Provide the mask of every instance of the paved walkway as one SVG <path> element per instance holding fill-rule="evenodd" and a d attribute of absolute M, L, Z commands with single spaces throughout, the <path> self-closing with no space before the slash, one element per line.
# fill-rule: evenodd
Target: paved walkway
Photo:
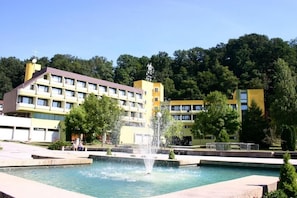
<path fill-rule="evenodd" d="M 0 160 L 13 160 L 32 159 L 32 154 L 37 155 L 54 157 L 61 158 L 79 158 L 88 157 L 90 154 L 95 155 L 106 155 L 106 152 L 94 151 L 65 151 L 49 150 L 42 147 L 19 143 L 9 142 L 0 142 L 0 146 L 3 148 L 0 152 Z M 176 155 L 176 159 L 179 160 L 186 161 L 190 163 L 198 163 L 202 160 L 207 160 L 223 162 L 233 162 L 252 163 L 275 164 L 282 164 L 284 159 L 268 158 L 262 158 L 240 157 L 230 157 L 208 156 L 198 156 L 180 155 Z M 126 157 L 132 155 L 130 153 L 113 152 L 113 155 Z M 158 154 L 157 157 L 159 159 L 168 159 L 168 154 Z M 292 164 L 297 166 L 297 159 L 291 159 L 290 161 Z M 141 154 L 138 155 L 141 156 Z"/>

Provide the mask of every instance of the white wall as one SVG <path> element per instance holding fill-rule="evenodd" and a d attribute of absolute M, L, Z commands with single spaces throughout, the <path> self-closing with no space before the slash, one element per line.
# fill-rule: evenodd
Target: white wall
<path fill-rule="evenodd" d="M 55 141 L 59 139 L 59 132 L 56 126 L 58 122 L 59 121 L 48 121 L 54 123 L 50 123 L 50 126 L 53 125 L 56 127 L 51 127 L 50 131 L 48 127 L 45 123 L 47 121 L 45 120 L 40 120 L 39 123 L 37 119 L 8 116 L 0 116 L 0 140 L 4 140 L 25 141 L 30 141 L 47 142 L 51 142 Z M 40 124 L 41 122 L 43 126 L 46 126 L 44 128 L 40 128 Z M 38 126 L 33 126 L 36 125 Z"/>

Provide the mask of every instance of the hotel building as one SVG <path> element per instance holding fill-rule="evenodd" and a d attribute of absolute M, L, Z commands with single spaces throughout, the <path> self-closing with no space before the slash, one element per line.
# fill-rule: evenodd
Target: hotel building
<path fill-rule="evenodd" d="M 88 94 L 93 93 L 99 97 L 103 95 L 116 99 L 124 111 L 124 115 L 122 118 L 123 126 L 121 132 L 120 142 L 125 143 L 142 143 L 148 140 L 148 136 L 152 135 L 152 131 L 149 127 L 151 118 L 157 108 L 163 100 L 163 88 L 162 84 L 149 82 L 141 80 L 134 82 L 134 87 L 119 84 L 78 74 L 64 71 L 49 67 L 40 70 L 41 66 L 35 63 L 27 63 L 26 67 L 25 82 L 4 95 L 4 107 L 3 111 L 6 115 L 19 117 L 30 118 L 32 123 L 31 128 L 23 127 L 22 130 L 25 134 L 23 139 L 27 138 L 33 141 L 43 141 L 44 135 L 33 135 L 41 132 L 46 134 L 49 130 L 54 134 L 49 134 L 58 139 L 59 125 L 60 120 L 64 120 L 66 114 L 74 107 L 82 103 Z"/>
<path fill-rule="evenodd" d="M 161 105 L 166 106 L 174 119 L 179 120 L 184 123 L 184 127 L 181 132 L 184 139 L 179 143 L 185 145 L 198 144 L 199 140 L 194 138 L 191 133 L 191 129 L 197 114 L 204 109 L 204 105 L 203 100 L 178 100 L 164 101 L 164 88 L 162 84 L 150 82 L 143 80 L 135 81 L 133 87 L 119 84 L 53 68 L 49 67 L 42 69 L 40 65 L 32 62 L 26 64 L 25 82 L 4 95 L 3 113 L 8 116 L 3 116 L 0 121 L 0 139 L 9 139 L 25 141 L 54 141 L 60 138 L 59 123 L 71 109 L 73 107 L 80 105 L 88 94 L 93 93 L 99 97 L 103 95 L 116 99 L 124 111 L 124 116 L 122 117 L 123 127 L 121 128 L 120 143 L 127 144 L 137 144 L 146 143 L 153 134 L 151 127 L 151 120 L 161 108 Z M 264 94 L 262 89 L 251 89 L 249 90 L 237 90 L 233 95 L 232 99 L 228 100 L 228 104 L 239 112 L 240 116 L 247 110 L 253 99 L 264 112 Z M 18 121 L 13 121 L 13 118 L 18 119 Z"/>

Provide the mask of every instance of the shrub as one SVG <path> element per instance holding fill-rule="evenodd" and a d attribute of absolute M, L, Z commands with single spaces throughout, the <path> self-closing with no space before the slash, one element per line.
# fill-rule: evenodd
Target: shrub
<path fill-rule="evenodd" d="M 278 190 L 268 193 L 267 193 L 262 197 L 265 198 L 286 198 L 288 197 L 284 192 L 283 190 Z"/>
<path fill-rule="evenodd" d="M 284 160 L 284 164 L 281 166 L 280 171 L 280 175 L 278 189 L 283 190 L 285 194 L 289 197 L 297 197 L 297 174 L 295 169 L 293 165 L 289 162 L 290 158 L 290 154 L 289 153 L 285 153 L 283 158 Z"/>
<path fill-rule="evenodd" d="M 216 138 L 216 142 L 230 142 L 229 135 L 225 129 L 222 129 L 218 135 L 217 140 Z"/>
<path fill-rule="evenodd" d="M 282 150 L 287 151 L 287 150 L 291 151 L 295 151 L 296 145 L 296 131 L 295 127 L 286 125 L 283 125 L 282 127 L 281 136 L 281 140 L 282 140 L 281 144 Z"/>
<path fill-rule="evenodd" d="M 170 150 L 169 155 L 169 159 L 175 159 L 175 154 L 173 150 Z"/>
<path fill-rule="evenodd" d="M 105 154 L 109 155 L 112 155 L 111 148 L 107 148 L 107 153 Z"/>
<path fill-rule="evenodd" d="M 48 146 L 48 149 L 53 150 L 61 150 L 63 146 L 70 146 L 71 144 L 67 142 L 62 140 L 59 140 L 54 142 Z"/>

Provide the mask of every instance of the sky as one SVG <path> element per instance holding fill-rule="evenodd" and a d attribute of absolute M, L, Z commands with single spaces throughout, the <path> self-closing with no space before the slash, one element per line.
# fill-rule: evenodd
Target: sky
<path fill-rule="evenodd" d="M 208 49 L 222 43 L 227 43 L 229 39 L 236 39 L 247 34 L 255 33 L 268 36 L 269 39 L 277 37 L 287 41 L 297 38 L 297 28 L 296 24 L 297 18 L 297 0 L 291 0 L 27 0 L 23 1 L 17 0 L 0 0 L 1 4 L 0 11 L 0 57 L 15 57 L 21 60 L 29 59 L 33 56 L 51 58 L 56 54 L 67 54 L 84 59 L 89 59 L 95 56 L 102 56 L 116 65 L 116 61 L 119 56 L 126 54 L 138 57 L 155 55 L 161 52 L 166 52 L 172 57 L 175 50 L 186 50 L 196 47 Z"/>

